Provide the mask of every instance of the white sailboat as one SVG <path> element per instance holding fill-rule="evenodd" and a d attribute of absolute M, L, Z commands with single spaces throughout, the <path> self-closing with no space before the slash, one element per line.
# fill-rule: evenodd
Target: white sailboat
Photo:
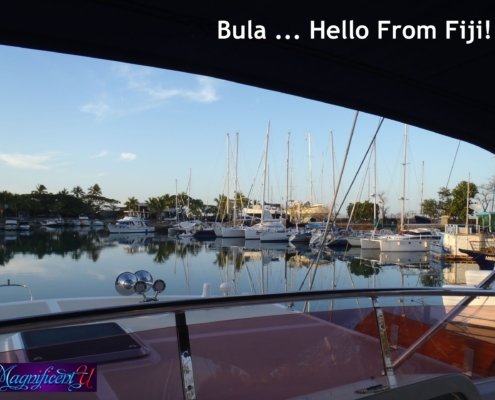
<path fill-rule="evenodd" d="M 408 134 L 407 125 L 405 125 L 404 132 L 404 152 L 403 175 L 403 184 L 401 202 L 401 211 L 400 230 L 398 234 L 390 235 L 379 238 L 380 248 L 382 252 L 397 252 L 399 251 L 406 252 L 423 251 L 421 252 L 429 251 L 431 243 L 440 240 L 440 232 L 425 228 L 419 228 L 406 231 L 404 229 L 405 199 L 406 175 L 407 153 L 407 144 Z"/>
<path fill-rule="evenodd" d="M 377 196 L 376 177 L 377 173 L 376 162 L 376 137 L 373 142 L 374 170 L 374 191 L 373 195 L 374 199 L 373 206 L 373 213 L 374 229 L 370 234 L 359 239 L 359 246 L 364 250 L 379 250 L 380 248 L 379 236 L 382 235 L 376 235 L 377 215 L 377 205 L 376 200 Z M 353 245 L 351 242 L 351 246 Z"/>
<path fill-rule="evenodd" d="M 260 240 L 261 233 L 266 229 L 267 229 L 274 225 L 275 229 L 281 227 L 278 225 L 280 221 L 277 219 L 273 219 L 271 214 L 265 207 L 265 195 L 266 191 L 267 171 L 268 146 L 269 142 L 270 121 L 268 125 L 265 143 L 264 161 L 263 182 L 263 186 L 261 204 L 261 221 L 257 224 L 250 227 L 245 227 L 245 240 Z"/>
<path fill-rule="evenodd" d="M 288 242 L 291 232 L 286 231 L 285 221 L 281 218 L 273 218 L 269 210 L 266 209 L 265 194 L 266 196 L 267 168 L 268 152 L 269 138 L 270 124 L 269 122 L 267 131 L 265 147 L 264 164 L 264 174 L 262 196 L 262 205 L 261 222 L 251 227 L 245 227 L 245 238 L 248 240 L 259 240 L 262 242 Z"/>
<path fill-rule="evenodd" d="M 235 175 L 235 186 L 233 208 L 233 225 L 228 227 L 221 227 L 221 234 L 223 238 L 244 238 L 245 236 L 243 227 L 237 226 L 237 205 L 236 207 L 237 202 L 238 188 L 238 178 L 237 174 L 238 166 L 238 133 L 236 133 L 236 152 Z M 229 202 L 229 195 L 227 198 L 227 202 Z"/>
<path fill-rule="evenodd" d="M 286 225 L 286 221 L 279 217 L 278 221 L 272 222 L 268 229 L 263 230 L 260 234 L 260 242 L 288 242 L 290 238 L 296 231 L 292 229 L 287 229 Z M 286 185 L 286 216 L 287 218 L 289 183 L 289 162 L 290 134 L 289 132 L 287 143 L 287 169 L 286 178 L 287 176 Z"/>
<path fill-rule="evenodd" d="M 218 221 L 218 220 L 214 223 L 213 228 L 215 235 L 217 238 L 221 238 L 223 236 L 222 232 L 223 222 L 223 218 L 227 215 L 229 214 L 229 203 L 228 199 L 229 195 L 229 189 L 230 169 L 229 171 L 230 165 L 230 160 L 229 156 L 230 148 L 230 137 L 228 132 L 226 136 L 227 140 L 227 162 L 226 169 L 227 173 L 226 177 L 227 189 L 227 195 L 225 207 L 226 207 L 226 211 L 222 216 L 221 221 L 222 219 L 222 222 Z M 220 201 L 219 204 L 219 208 L 220 210 L 221 203 Z M 217 216 L 218 218 L 218 213 Z"/>
<path fill-rule="evenodd" d="M 270 225 L 266 226 L 268 227 L 262 231 L 260 235 L 260 242 L 283 242 L 287 243 L 293 234 L 297 232 L 297 230 L 291 229 L 286 228 L 286 220 L 279 218 L 278 220 L 272 221 Z M 289 183 L 289 159 L 290 137 L 290 133 L 288 134 L 287 149 L 287 169 L 286 178 L 287 176 L 286 185 L 286 219 L 288 215 L 287 211 L 288 209 Z"/>

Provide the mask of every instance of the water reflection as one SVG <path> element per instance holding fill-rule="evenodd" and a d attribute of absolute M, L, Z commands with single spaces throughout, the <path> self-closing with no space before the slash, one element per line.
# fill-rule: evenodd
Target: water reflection
<path fill-rule="evenodd" d="M 80 296 L 115 295 L 113 287 L 116 276 L 121 272 L 148 269 L 154 277 L 167 280 L 167 294 L 201 294 L 204 283 L 211 283 L 211 295 L 221 295 L 220 284 L 232 294 L 263 293 L 303 290 L 315 290 L 402 286 L 406 287 L 439 286 L 443 284 L 445 276 L 442 266 L 430 266 L 429 253 L 389 253 L 365 252 L 355 248 L 345 251 L 326 250 L 318 255 L 317 250 L 307 247 L 293 246 L 285 243 L 266 244 L 235 239 L 218 239 L 214 241 L 200 242 L 190 238 L 179 240 L 156 234 L 110 235 L 102 231 L 74 229 L 70 230 L 36 231 L 26 235 L 3 235 L 0 241 L 0 283 L 8 279 L 20 283 L 28 283 L 32 288 L 36 299 L 55 295 L 52 287 L 57 287 L 58 294 L 74 297 Z"/>
<path fill-rule="evenodd" d="M 17 254 L 33 254 L 39 259 L 43 259 L 45 256 L 52 255 L 68 256 L 73 259 L 77 260 L 86 255 L 91 261 L 97 262 L 102 250 L 106 245 L 99 235 L 97 231 L 88 229 L 72 230 L 52 229 L 50 230 L 42 230 L 33 232 L 11 233 L 4 235 L 3 241 L 0 245 L 0 265 L 6 265 Z"/>

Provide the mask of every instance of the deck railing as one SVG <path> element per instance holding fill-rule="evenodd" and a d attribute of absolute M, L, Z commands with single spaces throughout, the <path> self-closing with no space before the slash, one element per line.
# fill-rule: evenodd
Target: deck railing
<path fill-rule="evenodd" d="M 471 289 L 459 288 L 394 288 L 372 289 L 352 289 L 299 292 L 223 297 L 200 298 L 180 300 L 139 303 L 134 305 L 116 306 L 86 310 L 73 311 L 10 319 L 0 321 L 0 334 L 12 333 L 45 328 L 50 328 L 78 324 L 90 323 L 112 319 L 127 318 L 168 313 L 175 313 L 175 326 L 177 337 L 178 351 L 183 387 L 183 399 L 196 399 L 192 366 L 192 359 L 188 326 L 186 318 L 186 312 L 196 310 L 274 304 L 287 304 L 287 308 L 298 302 L 365 298 L 371 300 L 379 328 L 379 335 L 384 369 L 390 382 L 395 381 L 394 371 L 433 335 L 466 307 L 474 299 L 479 296 L 488 297 L 495 296 L 495 291 L 483 289 L 488 287 L 495 278 L 495 274 L 491 274 L 488 278 L 483 281 L 481 287 Z M 413 343 L 397 360 L 393 361 L 390 356 L 390 345 L 387 339 L 387 329 L 383 321 L 383 311 L 377 299 L 395 297 L 417 297 L 429 297 L 460 296 L 464 299 Z"/>

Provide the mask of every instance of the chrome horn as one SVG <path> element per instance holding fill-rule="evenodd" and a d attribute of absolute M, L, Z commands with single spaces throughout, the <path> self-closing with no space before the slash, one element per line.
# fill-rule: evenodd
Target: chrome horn
<path fill-rule="evenodd" d="M 134 286 L 137 293 L 142 294 L 149 291 L 151 288 L 153 284 L 153 279 L 151 274 L 147 271 L 143 270 L 138 270 L 140 271 L 136 271 L 134 275 L 136 276 L 138 283 L 137 281 L 138 286 Z"/>
<path fill-rule="evenodd" d="M 135 293 L 134 287 L 137 282 L 137 278 L 134 273 L 128 272 L 124 272 L 119 274 L 117 278 L 115 283 L 115 287 L 117 291 L 120 295 L 127 296 Z"/>
<path fill-rule="evenodd" d="M 128 272 L 124 272 L 118 275 L 115 282 L 115 287 L 117 292 L 122 295 L 127 296 L 135 293 L 143 296 L 143 302 L 157 301 L 158 294 L 164 291 L 166 287 L 165 281 L 158 279 L 154 282 L 151 274 L 147 271 L 143 270 L 139 270 L 134 273 Z M 153 297 L 148 297 L 145 293 L 152 289 L 155 293 Z"/>

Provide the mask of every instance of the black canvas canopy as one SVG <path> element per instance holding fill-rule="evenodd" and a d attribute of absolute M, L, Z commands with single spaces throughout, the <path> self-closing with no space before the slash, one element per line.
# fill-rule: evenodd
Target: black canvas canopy
<path fill-rule="evenodd" d="M 5 44 L 121 61 L 206 75 L 322 101 L 379 115 L 467 141 L 494 152 L 495 142 L 493 135 L 495 102 L 494 87 L 495 56 L 493 7 L 489 2 L 415 1 L 397 1 L 393 3 L 370 1 L 289 3 L 285 2 L 175 2 L 159 0 L 17 0 L 3 3 L 0 10 L 0 43 Z"/>

